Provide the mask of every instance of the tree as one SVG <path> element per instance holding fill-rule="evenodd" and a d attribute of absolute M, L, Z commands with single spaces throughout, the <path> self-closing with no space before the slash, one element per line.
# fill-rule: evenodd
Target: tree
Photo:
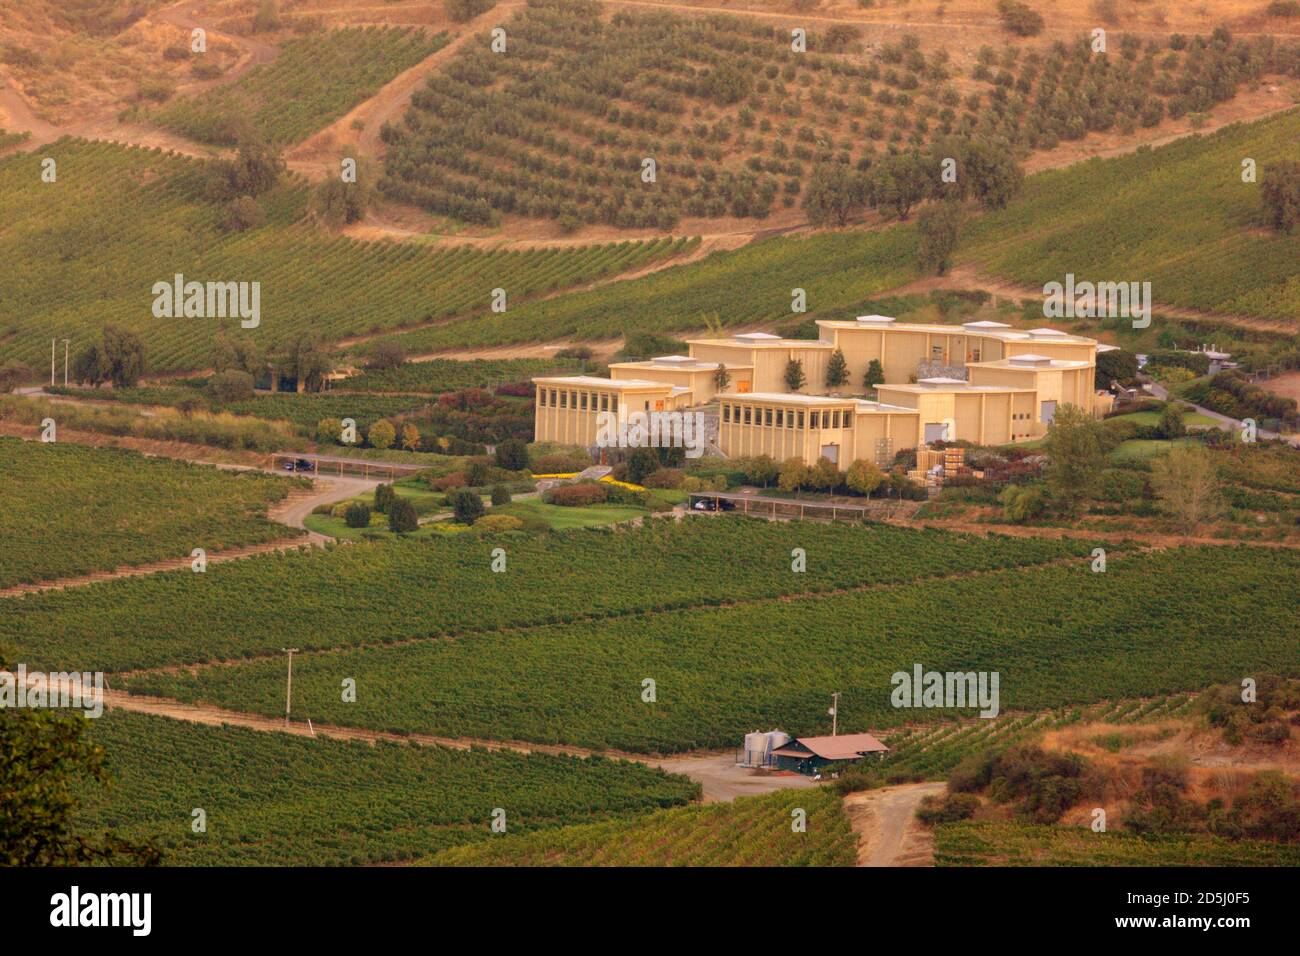
<path fill-rule="evenodd" d="M 316 441 L 321 444 L 332 444 L 340 442 L 342 435 L 342 423 L 340 419 L 323 419 L 318 422 L 316 432 Z"/>
<path fill-rule="evenodd" d="M 786 364 L 783 379 L 788 391 L 796 392 L 803 388 L 806 383 L 806 376 L 801 360 L 791 358 Z"/>
<path fill-rule="evenodd" d="M 871 359 L 864 375 L 863 385 L 867 388 L 872 389 L 885 382 L 885 377 L 881 363 L 878 359 Z"/>
<path fill-rule="evenodd" d="M 386 370 L 398 368 L 406 363 L 406 353 L 404 348 L 397 342 L 393 340 L 381 340 L 371 349 L 366 366 L 373 370 Z"/>
<path fill-rule="evenodd" d="M 376 177 L 370 163 L 363 158 L 357 161 L 355 180 L 346 181 L 339 175 L 330 175 L 313 190 L 308 211 L 318 221 L 332 229 L 360 221 L 364 216 L 373 198 L 373 187 Z"/>
<path fill-rule="evenodd" d="M 1264 170 L 1261 188 L 1264 205 L 1275 230 L 1290 234 L 1300 222 L 1300 161 L 1285 160 L 1269 164 Z"/>
<path fill-rule="evenodd" d="M 79 715 L 61 715 L 50 709 L 0 707 L 0 795 L 0 866 L 15 867 L 63 866 L 102 863 L 121 865 L 155 865 L 161 854 L 149 844 L 131 844 L 110 833 L 96 837 L 78 832 L 77 817 L 81 795 L 88 794 L 93 785 L 104 786 L 109 782 L 105 750 L 86 739 L 85 729 L 92 722 Z M 0 660 L 0 669 L 9 669 L 8 663 Z"/>
<path fill-rule="evenodd" d="M 817 462 L 810 470 L 808 476 L 808 484 L 815 490 L 831 492 L 840 485 L 842 477 L 835 463 L 823 456 L 819 458 Z"/>
<path fill-rule="evenodd" d="M 848 165 L 836 162 L 819 164 L 814 170 L 803 193 L 802 206 L 813 226 L 835 225 L 843 227 L 852 215 L 862 207 L 866 197 L 866 184 L 862 177 Z"/>
<path fill-rule="evenodd" d="M 344 516 L 345 523 L 348 528 L 358 529 L 369 527 L 371 516 L 371 510 L 364 502 L 353 502 L 347 506 Z"/>
<path fill-rule="evenodd" d="M 873 464 L 861 459 L 852 462 L 845 476 L 845 483 L 849 489 L 863 496 L 869 496 L 881 486 L 886 480 L 886 474 Z"/>
<path fill-rule="evenodd" d="M 731 383 L 731 376 L 724 363 L 719 363 L 717 368 L 714 373 L 713 380 L 715 391 L 720 392 L 725 392 L 729 387 Z"/>
<path fill-rule="evenodd" d="M 232 339 L 223 331 L 217 334 L 214 341 L 211 361 L 214 372 L 223 372 L 231 369 L 247 372 L 255 381 L 267 373 L 268 367 L 265 355 L 247 338 Z"/>
<path fill-rule="evenodd" d="M 410 499 L 398 497 L 391 504 L 388 511 L 389 529 L 395 533 L 409 533 L 418 530 L 419 525 L 418 516 Z"/>
<path fill-rule="evenodd" d="M 87 384 L 93 387 L 97 387 L 107 380 L 107 369 L 99 345 L 93 344 L 78 352 L 74 357 L 71 369 L 72 378 L 80 385 Z"/>
<path fill-rule="evenodd" d="M 912 207 L 930 194 L 935 176 L 916 152 L 908 152 L 885 156 L 875 164 L 867 181 L 866 200 L 871 207 L 901 220 L 906 220 Z"/>
<path fill-rule="evenodd" d="M 252 398 L 254 394 L 254 384 L 252 376 L 242 370 L 230 369 L 212 375 L 206 384 L 206 392 L 215 405 L 224 405 Z"/>
<path fill-rule="evenodd" d="M 627 477 L 628 482 L 635 484 L 641 484 L 644 479 L 661 467 L 661 462 L 654 449 L 644 447 L 634 449 L 628 458 Z"/>
<path fill-rule="evenodd" d="M 469 525 L 484 514 L 486 510 L 479 495 L 465 487 L 451 491 L 447 496 L 447 501 L 452 507 L 454 520 L 458 523 Z"/>
<path fill-rule="evenodd" d="M 1156 494 L 1175 517 L 1185 534 L 1192 534 L 1201 523 L 1217 515 L 1222 507 L 1215 465 L 1210 452 L 1201 444 L 1187 444 L 1172 447 L 1168 453 L 1155 459 L 1151 465 L 1151 485 Z"/>
<path fill-rule="evenodd" d="M 274 189 L 287 167 L 275 148 L 256 135 L 241 135 L 234 159 L 216 161 L 211 165 L 207 189 L 209 198 L 221 201 L 229 201 L 241 196 L 258 197 Z"/>
<path fill-rule="evenodd" d="M 418 450 L 421 440 L 421 436 L 418 427 L 412 423 L 408 422 L 403 425 L 401 433 L 401 445 L 404 450 L 410 451 L 414 451 Z"/>
<path fill-rule="evenodd" d="M 237 233 L 257 228 L 265 223 L 266 214 L 261 204 L 254 197 L 247 195 L 242 195 L 234 198 L 229 204 L 224 225 L 228 232 Z"/>
<path fill-rule="evenodd" d="M 772 457 L 764 453 L 747 460 L 744 466 L 745 480 L 751 484 L 760 485 L 765 488 L 779 477 L 780 467 Z"/>
<path fill-rule="evenodd" d="M 956 246 L 960 222 L 960 211 L 955 202 L 940 202 L 929 205 L 918 214 L 917 223 L 920 239 L 917 255 L 919 268 L 945 276 L 950 265 L 952 254 Z"/>
<path fill-rule="evenodd" d="M 828 362 L 826 376 L 826 386 L 833 388 L 843 386 L 849 381 L 849 372 L 845 357 L 841 348 L 836 348 L 832 354 Z"/>
<path fill-rule="evenodd" d="M 1171 440 L 1185 436 L 1187 432 L 1184 416 L 1184 408 L 1176 402 L 1171 401 L 1166 404 L 1161 414 L 1158 425 L 1158 432 L 1163 439 Z"/>
<path fill-rule="evenodd" d="M 1113 382 L 1122 387 L 1129 387 L 1136 381 L 1138 370 L 1137 357 L 1135 353 L 1124 349 L 1116 349 L 1097 353 L 1094 386 L 1099 389 L 1108 389 Z"/>
<path fill-rule="evenodd" d="M 495 457 L 496 465 L 500 468 L 512 471 L 519 471 L 525 469 L 528 465 L 528 450 L 527 443 L 520 439 L 509 439 L 496 446 Z"/>
<path fill-rule="evenodd" d="M 467 485 L 471 487 L 482 487 L 489 481 L 489 465 L 487 459 L 476 457 L 469 462 L 465 472 Z"/>
<path fill-rule="evenodd" d="M 390 448 L 394 443 L 396 436 L 395 426 L 387 420 L 381 418 L 374 422 L 370 427 L 367 433 L 367 439 L 372 447 L 382 450 Z"/>
<path fill-rule="evenodd" d="M 392 484 L 381 483 L 376 486 L 374 493 L 374 510 L 379 513 L 384 514 L 388 513 L 392 504 L 398 497 Z"/>
<path fill-rule="evenodd" d="M 0 369 L 0 394 L 6 394 L 11 392 L 33 377 L 34 373 L 31 369 L 19 362 L 11 361 Z"/>
<path fill-rule="evenodd" d="M 448 14 L 455 22 L 464 23 L 491 9 L 495 4 L 496 0 L 447 0 L 446 9 Z"/>
<path fill-rule="evenodd" d="M 304 332 L 291 339 L 287 345 L 277 351 L 272 362 L 282 375 L 297 379 L 305 391 L 314 392 L 322 390 L 327 375 L 334 369 L 333 356 L 323 347 L 316 333 Z"/>
<path fill-rule="evenodd" d="M 491 503 L 494 507 L 509 504 L 512 499 L 510 489 L 501 483 L 492 487 L 491 492 Z"/>
<path fill-rule="evenodd" d="M 796 492 L 808 483 L 810 475 L 808 467 L 801 458 L 789 458 L 780 467 L 778 486 L 781 491 L 787 492 Z"/>
<path fill-rule="evenodd" d="M 1015 523 L 1022 523 L 1033 519 L 1041 515 L 1045 507 L 1045 501 L 1041 488 L 1030 485 L 1009 485 L 1003 491 L 1000 497 L 1005 519 Z"/>
<path fill-rule="evenodd" d="M 1103 425 L 1073 404 L 1064 404 L 1057 408 L 1043 445 L 1050 461 L 1044 474 L 1053 498 L 1061 504 L 1067 514 L 1075 515 L 1084 499 L 1092 493 L 1105 467 Z"/>
<path fill-rule="evenodd" d="M 1005 28 L 1015 35 L 1025 37 L 1038 35 L 1044 29 L 1045 21 L 1042 15 L 1038 13 L 1021 0 L 999 0 L 997 6 L 1000 18 Z"/>

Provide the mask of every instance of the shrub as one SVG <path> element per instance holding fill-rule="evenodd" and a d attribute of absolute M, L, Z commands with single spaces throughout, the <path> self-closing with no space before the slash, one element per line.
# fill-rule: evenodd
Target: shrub
<path fill-rule="evenodd" d="M 496 0 L 447 0 L 446 7 L 447 12 L 453 21 L 463 23 L 473 19 L 495 6 Z"/>
<path fill-rule="evenodd" d="M 391 484 L 382 483 L 376 486 L 374 494 L 374 510 L 387 515 L 392 504 L 398 497 L 394 488 Z"/>
<path fill-rule="evenodd" d="M 519 471 L 525 469 L 528 464 L 528 454 L 527 443 L 520 439 L 509 439 L 497 445 L 495 453 L 496 465 L 500 468 L 512 471 Z"/>
<path fill-rule="evenodd" d="M 395 533 L 407 533 L 417 531 L 419 524 L 417 514 L 413 505 L 407 498 L 395 498 L 389 505 L 388 517 L 390 530 Z"/>
<path fill-rule="evenodd" d="M 491 492 L 491 503 L 494 507 L 509 504 L 512 499 L 509 489 L 503 485 L 499 484 L 492 487 Z"/>
<path fill-rule="evenodd" d="M 980 806 L 980 799 L 971 793 L 954 793 L 942 796 L 930 795 L 923 798 L 916 812 L 917 819 L 927 826 L 933 826 L 937 824 L 954 822 L 970 818 Z"/>
<path fill-rule="evenodd" d="M 519 530 L 524 529 L 524 522 L 519 518 L 511 515 L 499 514 L 488 514 L 474 522 L 474 527 L 477 531 L 486 532 L 495 532 Z"/>
<path fill-rule="evenodd" d="M 316 436 L 317 442 L 323 444 L 338 443 L 342 434 L 342 423 L 340 419 L 322 419 L 317 423 Z"/>
<path fill-rule="evenodd" d="M 1006 29 L 1018 36 L 1026 37 L 1036 35 L 1044 29 L 1045 23 L 1043 16 L 1019 0 L 999 0 L 997 7 L 1001 21 Z"/>
<path fill-rule="evenodd" d="M 366 528 L 370 525 L 371 510 L 367 505 L 361 502 L 354 502 L 347 505 L 344 516 L 345 523 L 350 528 Z"/>
<path fill-rule="evenodd" d="M 558 486 L 549 490 L 546 495 L 546 501 L 551 504 L 563 506 L 586 506 L 605 502 L 608 497 L 608 486 L 593 482 L 582 483 Z"/>
<path fill-rule="evenodd" d="M 636 448 L 628 458 L 627 481 L 634 484 L 643 484 L 645 478 L 660 468 L 660 460 L 654 449 L 648 448 Z"/>
<path fill-rule="evenodd" d="M 476 493 L 466 488 L 460 488 L 451 492 L 447 497 L 448 504 L 452 507 L 454 519 L 457 523 L 469 525 L 484 515 L 485 509 L 481 497 Z"/>
<path fill-rule="evenodd" d="M 367 368 L 375 370 L 388 370 L 397 368 L 406 363 L 406 354 L 404 348 L 394 340 L 381 340 L 371 350 L 367 364 Z"/>
<path fill-rule="evenodd" d="M 254 394 L 254 379 L 248 372 L 232 369 L 214 374 L 208 381 L 205 389 L 212 401 L 218 404 L 231 403 L 252 398 Z"/>
<path fill-rule="evenodd" d="M 675 489 L 680 487 L 685 474 L 679 469 L 667 468 L 661 468 L 644 478 L 641 484 L 648 488 L 661 489 Z"/>
<path fill-rule="evenodd" d="M 374 448 L 382 450 L 390 448 L 396 439 L 396 429 L 390 421 L 380 418 L 371 425 L 367 434 L 367 439 Z"/>
<path fill-rule="evenodd" d="M 1017 485 L 1009 485 L 1003 492 L 1000 498 L 1004 511 L 1004 517 L 1011 522 L 1020 523 L 1031 520 L 1041 515 L 1045 509 L 1045 498 L 1041 489 L 1037 486 Z"/>
<path fill-rule="evenodd" d="M 435 491 L 444 492 L 465 487 L 467 483 L 465 474 L 458 472 L 454 472 L 446 475 L 435 477 L 431 476 L 428 480 L 429 487 Z"/>

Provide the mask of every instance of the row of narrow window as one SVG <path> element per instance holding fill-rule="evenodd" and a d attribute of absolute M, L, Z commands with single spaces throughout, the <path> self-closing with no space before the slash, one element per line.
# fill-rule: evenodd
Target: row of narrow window
<path fill-rule="evenodd" d="M 805 412 L 800 409 L 764 408 L 743 405 L 722 404 L 721 409 L 722 423 L 728 423 L 783 428 L 801 429 L 805 428 Z M 808 428 L 813 429 L 835 429 L 849 427 L 851 423 L 850 410 L 812 411 L 808 412 Z"/>
<path fill-rule="evenodd" d="M 583 411 L 604 411 L 617 412 L 619 408 L 619 400 L 616 394 L 542 388 L 537 390 L 540 407 L 571 408 Z"/>

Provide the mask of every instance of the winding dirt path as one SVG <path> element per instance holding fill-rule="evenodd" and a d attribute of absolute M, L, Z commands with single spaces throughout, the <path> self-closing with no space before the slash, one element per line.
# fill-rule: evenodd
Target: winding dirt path
<path fill-rule="evenodd" d="M 926 866 L 933 864 L 932 835 L 914 816 L 924 796 L 942 794 L 946 789 L 946 783 L 933 781 L 877 789 L 848 795 L 844 800 L 844 809 L 859 840 L 858 867 Z"/>

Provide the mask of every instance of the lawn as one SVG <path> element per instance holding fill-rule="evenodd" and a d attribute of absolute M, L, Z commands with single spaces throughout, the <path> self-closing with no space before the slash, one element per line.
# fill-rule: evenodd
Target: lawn
<path fill-rule="evenodd" d="M 372 508 L 369 528 L 350 528 L 344 519 L 327 514 L 311 514 L 304 523 L 309 530 L 341 540 L 356 541 L 366 538 L 391 538 L 396 536 L 388 529 L 388 515 L 373 510 L 374 495 L 368 494 L 349 499 L 342 504 L 361 503 Z M 411 502 L 422 522 L 421 527 L 417 531 L 407 533 L 406 537 L 428 537 L 438 531 L 427 519 L 434 515 L 446 512 L 445 496 L 428 488 L 423 479 L 418 477 L 402 479 L 393 485 L 398 496 Z"/>
<path fill-rule="evenodd" d="M 623 505 L 601 504 L 584 507 L 574 507 L 548 504 L 535 499 L 514 502 L 492 509 L 492 513 L 511 515 L 524 519 L 532 518 L 544 521 L 553 529 L 561 530 L 608 525 L 643 517 L 648 513 L 645 508 Z"/>
<path fill-rule="evenodd" d="M 1110 455 L 1112 462 L 1119 462 L 1140 461 L 1155 457 L 1165 452 L 1175 445 L 1184 445 L 1192 443 L 1196 440 L 1187 437 L 1174 440 L 1148 439 L 1133 439 L 1123 442 L 1112 451 Z"/>
<path fill-rule="evenodd" d="M 1159 412 L 1151 411 L 1140 411 L 1111 417 L 1105 420 L 1109 422 L 1129 422 L 1141 427 L 1154 427 L 1159 425 L 1161 416 Z M 1216 420 L 1198 412 L 1190 411 L 1183 416 L 1183 422 L 1188 429 L 1219 427 L 1220 423 Z"/>

